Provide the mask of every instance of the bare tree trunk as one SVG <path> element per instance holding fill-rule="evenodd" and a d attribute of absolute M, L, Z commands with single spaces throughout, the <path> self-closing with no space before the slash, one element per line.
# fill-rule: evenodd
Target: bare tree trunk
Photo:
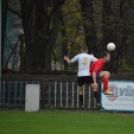
<path fill-rule="evenodd" d="M 65 39 L 66 31 L 66 30 L 64 22 L 62 12 L 60 15 L 61 26 L 65 27 L 64 28 L 61 33 L 62 35 L 62 42 L 63 48 L 62 46 L 63 50 L 63 56 L 68 56 L 68 48 L 67 50 L 68 43 L 66 37 Z M 66 61 L 63 62 L 64 66 L 64 70 L 68 70 L 69 65 L 68 64 Z M 63 57 L 62 56 L 62 58 L 63 58 Z"/>
<path fill-rule="evenodd" d="M 26 68 L 29 69 L 40 69 L 44 67 L 44 62 L 42 61 L 43 59 L 45 48 L 46 43 L 45 41 L 44 34 L 47 30 L 45 28 L 45 24 L 44 7 L 44 0 L 37 1 L 35 0 L 20 0 L 21 5 L 21 9 L 22 15 L 23 25 L 25 36 L 25 40 L 26 44 L 25 48 L 26 56 Z"/>
<path fill-rule="evenodd" d="M 33 56 L 34 48 L 33 50 L 34 45 L 32 44 L 34 44 L 35 30 L 35 16 L 32 11 L 33 9 L 33 1 L 29 0 L 30 1 L 26 0 L 20 0 L 21 9 L 22 19 L 24 31 L 25 41 L 25 53 L 26 65 L 26 69 L 32 69 L 32 67 L 34 68 L 33 64 L 32 66 L 33 62 L 32 61 L 34 57 Z"/>
<path fill-rule="evenodd" d="M 90 0 L 80 0 L 81 10 L 82 12 L 83 24 L 85 36 L 86 44 L 87 45 L 89 49 L 89 53 L 91 53 L 95 54 L 96 48 L 96 33 L 95 29 L 94 18 L 93 14 L 94 10 L 93 8 L 92 1 Z"/>
<path fill-rule="evenodd" d="M 48 3 L 48 0 L 42 0 L 38 1 L 34 0 L 20 0 L 21 5 L 22 17 L 24 30 L 25 34 L 26 50 L 26 68 L 33 69 L 40 69 L 51 70 L 51 60 L 53 48 L 55 44 L 55 42 L 57 38 L 59 27 L 59 16 L 60 8 L 63 4 L 66 1 L 64 0 L 54 0 L 50 2 L 50 0 Z M 48 8 L 49 6 L 53 8 L 52 9 L 51 12 Z M 52 24 L 49 23 L 52 22 Z M 51 24 L 51 28 L 50 26 Z"/>
<path fill-rule="evenodd" d="M 20 64 L 20 70 L 22 71 L 26 70 L 25 63 L 26 63 L 25 60 L 25 45 L 24 47 L 25 43 L 23 38 L 25 38 L 23 36 L 19 36 L 20 46 L 20 53 L 19 51 L 20 61 L 21 61 Z"/>
<path fill-rule="evenodd" d="M 45 69 L 49 71 L 52 70 L 51 65 L 52 54 L 54 45 L 55 45 L 55 42 L 57 38 L 59 27 L 59 18 L 60 12 L 58 2 L 59 4 L 59 0 L 54 0 L 53 2 L 55 6 L 53 11 L 52 20 L 52 26 L 53 26 L 51 30 L 50 37 L 49 43 L 48 41 L 46 48 L 45 46 Z"/>
<path fill-rule="evenodd" d="M 6 27 L 7 21 L 6 23 L 7 17 L 7 10 L 8 4 L 8 0 L 2 0 L 2 52 L 1 50 L 2 54 L 1 63 L 3 68 L 4 64 L 4 56 L 5 42 L 5 37 L 6 31 Z"/>

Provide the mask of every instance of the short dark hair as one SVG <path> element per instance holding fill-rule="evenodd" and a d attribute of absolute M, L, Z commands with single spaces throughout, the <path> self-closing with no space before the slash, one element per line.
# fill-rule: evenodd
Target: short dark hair
<path fill-rule="evenodd" d="M 82 47 L 83 52 L 84 51 L 88 51 L 88 47 L 85 45 L 83 46 Z"/>
<path fill-rule="evenodd" d="M 102 57 L 104 57 L 108 55 L 109 54 L 110 56 L 110 52 L 108 51 L 104 51 L 101 56 Z"/>

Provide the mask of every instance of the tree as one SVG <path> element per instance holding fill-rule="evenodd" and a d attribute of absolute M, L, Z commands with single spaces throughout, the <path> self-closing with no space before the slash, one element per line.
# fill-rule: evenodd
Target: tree
<path fill-rule="evenodd" d="M 121 55 L 124 55 L 123 49 L 128 39 L 129 35 L 133 34 L 132 33 L 132 30 L 129 28 L 127 22 L 128 24 L 131 19 L 129 17 L 129 20 L 127 15 L 130 9 L 130 4 L 124 0 L 120 0 L 115 2 L 117 3 L 112 3 L 112 1 L 108 0 L 103 0 L 102 17 L 102 22 L 103 40 L 104 40 L 102 46 L 103 46 L 102 49 L 103 50 L 106 48 L 105 45 L 106 44 L 109 42 L 114 42 L 116 45 L 116 52 L 115 50 L 112 54 L 112 59 L 110 63 L 107 67 L 107 69 L 114 72 L 118 72 L 119 68 L 120 68 L 119 63 L 119 61 L 121 57 Z"/>
<path fill-rule="evenodd" d="M 7 11 L 8 4 L 8 0 L 2 0 L 2 52 L 1 50 L 2 53 L 1 58 L 2 56 L 1 60 L 2 68 L 4 65 L 4 55 L 5 41 L 6 27 Z"/>
<path fill-rule="evenodd" d="M 89 53 L 91 53 L 95 54 L 96 48 L 96 34 L 94 21 L 94 17 L 93 13 L 94 13 L 93 5 L 91 0 L 80 0 L 81 9 L 82 13 L 83 22 L 84 32 L 85 36 L 86 44 L 87 45 L 89 49 Z"/>
<path fill-rule="evenodd" d="M 26 55 L 26 64 L 27 62 L 26 68 L 33 69 L 40 69 L 51 70 L 51 61 L 53 48 L 55 44 L 56 39 L 58 34 L 59 26 L 59 21 L 60 9 L 63 4 L 66 1 L 64 0 L 53 0 L 48 2 L 47 0 L 42 0 L 38 1 L 34 0 L 20 0 L 21 7 L 22 19 L 25 36 L 26 48 L 25 47 Z"/>

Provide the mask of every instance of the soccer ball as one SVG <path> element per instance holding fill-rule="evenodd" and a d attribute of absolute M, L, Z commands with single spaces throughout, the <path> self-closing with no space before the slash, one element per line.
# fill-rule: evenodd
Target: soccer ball
<path fill-rule="evenodd" d="M 115 44 L 113 43 L 108 43 L 107 48 L 109 51 L 114 51 L 115 49 Z"/>

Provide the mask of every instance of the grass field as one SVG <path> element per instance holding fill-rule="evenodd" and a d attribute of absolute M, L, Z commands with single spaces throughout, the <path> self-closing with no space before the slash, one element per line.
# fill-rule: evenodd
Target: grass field
<path fill-rule="evenodd" d="M 116 113 L 111 113 L 99 111 L 81 111 L 77 110 L 73 111 L 65 110 L 58 110 L 52 111 L 46 110 L 35 113 L 27 113 L 23 111 L 14 110 L 10 111 L 8 111 L 0 110 L 0 134 L 133 134 L 134 132 L 134 114 Z"/>

